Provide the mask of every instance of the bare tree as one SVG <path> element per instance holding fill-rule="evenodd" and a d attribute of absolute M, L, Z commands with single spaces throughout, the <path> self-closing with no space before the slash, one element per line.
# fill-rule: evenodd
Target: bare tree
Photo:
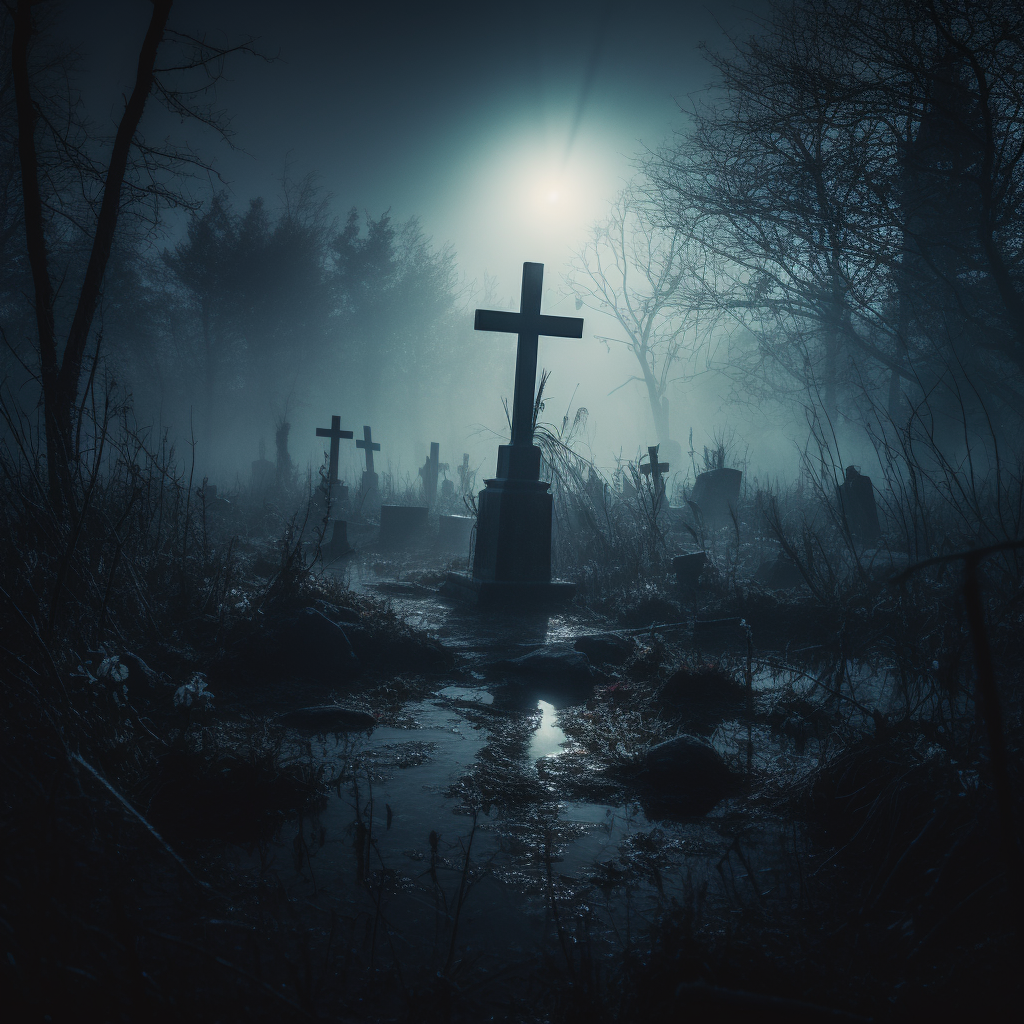
<path fill-rule="evenodd" d="M 151 93 L 177 117 L 191 117 L 225 135 L 227 126 L 210 105 L 211 93 L 228 52 L 251 49 L 248 41 L 233 47 L 218 46 L 167 28 L 173 0 L 152 0 L 152 13 L 139 53 L 135 82 L 112 139 L 106 140 L 93 135 L 76 115 L 75 97 L 68 96 L 62 108 L 54 109 L 45 88 L 37 94 L 41 70 L 33 64 L 33 49 L 43 31 L 37 19 L 40 4 L 27 0 L 6 6 L 14 25 L 10 38 L 26 248 L 32 278 L 39 377 L 44 417 L 48 476 L 51 501 L 72 505 L 73 470 L 77 459 L 75 421 L 83 374 L 83 366 L 119 222 L 127 210 L 134 216 L 146 212 L 155 220 L 162 205 L 189 205 L 175 185 L 182 173 L 209 166 L 189 149 L 150 145 L 139 131 Z M 85 267 L 54 267 L 53 239 L 69 226 L 80 238 Z M 70 275 L 77 285 L 66 328 L 58 330 L 57 281 Z M 64 187 L 68 172 L 78 180 L 81 195 L 69 195 Z M 156 63 L 163 47 L 170 59 L 163 68 Z"/>
<path fill-rule="evenodd" d="M 576 253 L 566 283 L 576 296 L 578 308 L 584 305 L 613 318 L 619 331 L 598 340 L 625 345 L 635 355 L 640 372 L 625 382 L 642 381 L 647 393 L 656 433 L 664 455 L 681 450 L 671 436 L 668 392 L 670 384 L 693 372 L 707 337 L 708 322 L 704 283 L 710 253 L 696 245 L 688 225 L 678 219 L 666 229 L 659 223 L 649 199 L 638 186 L 622 192 L 607 219 L 593 228 L 589 242 Z"/>

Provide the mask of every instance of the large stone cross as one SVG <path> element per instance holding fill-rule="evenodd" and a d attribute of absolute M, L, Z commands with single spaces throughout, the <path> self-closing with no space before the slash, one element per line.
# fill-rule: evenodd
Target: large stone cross
<path fill-rule="evenodd" d="M 339 482 L 338 474 L 339 454 L 339 439 L 349 439 L 353 438 L 353 432 L 340 430 L 340 416 L 331 416 L 331 428 L 316 428 L 316 436 L 330 438 L 329 473 L 328 487 L 332 487 Z"/>
<path fill-rule="evenodd" d="M 355 441 L 357 448 L 365 449 L 366 467 L 366 471 L 369 475 L 374 473 L 373 451 L 380 451 L 380 443 L 372 443 L 371 427 L 363 425 L 363 439 Z"/>
<path fill-rule="evenodd" d="M 516 333 L 518 337 L 511 442 L 513 446 L 530 446 L 533 441 L 533 421 L 539 336 L 581 338 L 584 319 L 541 315 L 540 310 L 542 295 L 543 264 L 527 262 L 523 266 L 520 312 L 476 309 L 474 329 L 497 332 Z"/>

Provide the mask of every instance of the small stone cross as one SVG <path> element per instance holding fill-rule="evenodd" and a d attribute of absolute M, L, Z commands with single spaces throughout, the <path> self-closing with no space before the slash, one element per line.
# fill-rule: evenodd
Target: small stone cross
<path fill-rule="evenodd" d="M 651 476 L 656 491 L 660 491 L 664 485 L 662 478 L 662 474 L 668 472 L 670 467 L 668 463 L 660 463 L 658 460 L 658 450 L 660 445 L 648 447 L 649 464 L 640 466 L 640 472 L 646 476 Z"/>
<path fill-rule="evenodd" d="M 355 441 L 357 448 L 365 449 L 366 467 L 366 472 L 370 474 L 374 473 L 373 451 L 380 451 L 380 443 L 372 443 L 371 427 L 363 425 L 363 439 Z"/>
<path fill-rule="evenodd" d="M 329 488 L 339 482 L 338 474 L 339 454 L 339 439 L 349 439 L 353 438 L 353 432 L 340 430 L 340 416 L 331 416 L 331 428 L 316 428 L 316 437 L 327 437 L 331 439 L 329 460 L 328 481 Z"/>

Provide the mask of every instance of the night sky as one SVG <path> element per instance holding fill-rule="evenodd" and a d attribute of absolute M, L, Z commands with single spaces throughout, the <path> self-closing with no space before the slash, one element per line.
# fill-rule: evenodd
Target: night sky
<path fill-rule="evenodd" d="M 267 0 L 177 0 L 171 25 L 221 41 L 254 36 L 261 51 L 280 58 L 272 64 L 248 57 L 232 58 L 217 103 L 232 115 L 238 152 L 216 145 L 216 165 L 240 201 L 256 194 L 273 195 L 287 163 L 292 177 L 317 172 L 341 211 L 353 205 L 375 216 L 389 208 L 397 219 L 418 215 L 436 243 L 452 242 L 466 277 L 479 280 L 485 270 L 514 285 L 523 260 L 546 261 L 553 270 L 631 174 L 631 160 L 646 146 L 655 147 L 682 125 L 679 109 L 711 76 L 697 44 L 727 45 L 725 32 L 749 25 L 755 5 L 643 2 L 630 4 L 557 2 L 356 5 L 318 0 L 284 3 Z M 98 118 L 119 106 L 119 94 L 130 84 L 149 6 L 136 0 L 110 0 L 69 10 L 66 16 L 90 71 L 87 101 Z"/>

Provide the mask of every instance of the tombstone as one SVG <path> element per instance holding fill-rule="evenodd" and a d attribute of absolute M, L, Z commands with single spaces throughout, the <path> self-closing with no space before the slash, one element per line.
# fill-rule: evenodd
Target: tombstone
<path fill-rule="evenodd" d="M 458 467 L 459 483 L 459 493 L 462 495 L 469 495 L 475 487 L 476 471 L 469 469 L 469 454 L 464 452 L 461 466 Z"/>
<path fill-rule="evenodd" d="M 352 431 L 341 431 L 340 426 L 340 416 L 331 416 L 331 428 L 316 428 L 316 436 L 330 438 L 330 444 L 328 470 L 327 477 L 330 499 L 329 504 L 332 509 L 338 509 L 348 499 L 348 489 L 340 480 L 338 476 L 339 454 L 339 444 L 341 439 L 350 439 L 354 436 Z"/>
<path fill-rule="evenodd" d="M 424 494 L 428 507 L 433 505 L 436 499 L 439 468 L 439 444 L 431 441 L 430 448 L 430 453 L 424 464 L 419 470 L 423 486 Z"/>
<path fill-rule="evenodd" d="M 380 444 L 372 441 L 371 427 L 363 426 L 363 439 L 356 441 L 356 447 L 364 450 L 365 455 L 366 467 L 362 475 L 360 490 L 361 501 L 375 501 L 379 491 L 379 481 L 378 476 L 374 469 L 373 453 L 380 450 Z"/>
<path fill-rule="evenodd" d="M 648 464 L 640 464 L 639 471 L 644 476 L 650 478 L 652 488 L 656 501 L 663 499 L 665 494 L 665 483 L 663 474 L 667 473 L 670 467 L 669 463 L 659 463 L 658 458 L 659 445 L 648 447 Z"/>
<path fill-rule="evenodd" d="M 737 509 L 739 497 L 742 472 L 736 469 L 721 467 L 698 474 L 689 500 L 698 506 L 705 524 L 711 528 L 728 525 L 732 522 L 731 512 Z"/>
<path fill-rule="evenodd" d="M 256 494 L 263 494 L 273 486 L 276 470 L 275 464 L 266 459 L 265 442 L 261 439 L 259 446 L 259 458 L 251 463 L 251 473 L 250 490 Z"/>
<path fill-rule="evenodd" d="M 428 507 L 421 506 L 382 505 L 380 511 L 380 525 L 379 540 L 381 548 L 394 549 L 407 547 L 423 540 L 426 534 L 428 521 Z"/>
<path fill-rule="evenodd" d="M 622 483 L 621 492 L 621 498 L 626 501 L 631 501 L 635 499 L 637 494 L 637 490 L 631 477 L 629 472 L 623 471 L 621 478 Z"/>
<path fill-rule="evenodd" d="M 518 334 L 518 342 L 510 444 L 499 446 L 495 478 L 487 480 L 478 497 L 477 535 L 471 576 L 450 572 L 445 587 L 450 594 L 482 604 L 505 603 L 536 605 L 571 599 L 575 591 L 574 585 L 551 579 L 552 498 L 548 484 L 540 480 L 541 451 L 533 442 L 533 421 L 539 336 L 582 338 L 583 319 L 541 315 L 543 264 L 524 263 L 520 312 L 476 310 L 474 329 Z"/>
<path fill-rule="evenodd" d="M 438 545 L 441 549 L 452 551 L 457 551 L 463 554 L 468 554 L 472 531 L 477 519 L 471 516 L 449 515 L 439 515 Z"/>
<path fill-rule="evenodd" d="M 349 543 L 347 535 L 347 522 L 343 520 L 331 520 L 327 524 L 321 548 L 321 554 L 325 562 L 330 562 L 353 552 L 354 548 Z"/>
<path fill-rule="evenodd" d="M 455 486 L 454 481 L 446 478 L 442 481 L 441 488 L 441 498 L 442 504 L 451 504 L 455 497 Z"/>
<path fill-rule="evenodd" d="M 845 480 L 837 489 L 837 499 L 846 526 L 855 545 L 863 547 L 873 547 L 880 538 L 881 534 L 872 484 L 870 478 L 859 473 L 855 467 L 849 465 L 845 471 Z"/>
<path fill-rule="evenodd" d="M 279 422 L 275 433 L 276 455 L 276 485 L 279 490 L 289 490 L 293 485 L 295 476 L 292 463 L 288 449 L 288 438 L 291 424 L 282 418 Z"/>

